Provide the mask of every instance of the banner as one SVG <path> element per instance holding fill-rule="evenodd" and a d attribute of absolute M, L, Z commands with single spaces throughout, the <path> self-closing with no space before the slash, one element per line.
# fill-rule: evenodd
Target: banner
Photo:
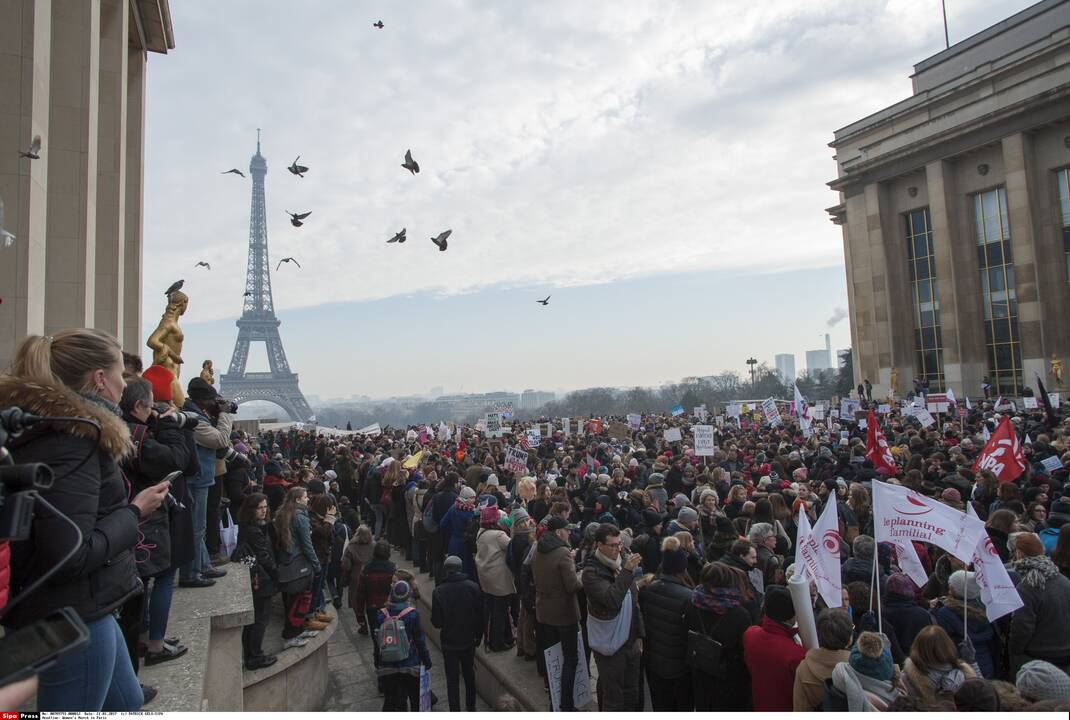
<path fill-rule="evenodd" d="M 781 423 L 779 412 L 777 409 L 775 400 L 772 398 L 768 398 L 761 403 L 761 409 L 766 421 L 774 426 Z"/>
<path fill-rule="evenodd" d="M 821 515 L 811 530 L 808 517 L 802 508 L 799 512 L 796 547 L 796 568 L 801 568 L 803 579 L 815 582 L 819 593 L 829 607 L 840 607 L 842 603 L 842 586 L 840 556 L 840 537 L 838 531 L 838 516 L 837 503 L 834 499 L 827 503 Z"/>
<path fill-rule="evenodd" d="M 631 413 L 627 415 L 627 423 L 630 430 L 639 430 L 641 427 L 641 415 L 639 414 Z"/>
<path fill-rule="evenodd" d="M 1024 605 L 991 539 L 986 534 L 975 547 L 972 558 L 975 576 L 989 621 L 993 622 Z M 975 512 L 971 503 L 967 503 L 967 516 L 978 524 L 982 524 Z"/>
<path fill-rule="evenodd" d="M 685 410 L 684 410 L 683 406 L 678 404 L 671 409 L 671 413 L 673 417 L 684 414 Z"/>
<path fill-rule="evenodd" d="M 692 427 L 694 439 L 694 454 L 698 456 L 713 456 L 716 452 L 713 426 L 709 425 L 696 425 Z"/>
<path fill-rule="evenodd" d="M 1022 449 L 1010 419 L 1006 416 L 1001 419 L 995 432 L 991 434 L 973 466 L 973 471 L 976 473 L 982 470 L 988 470 L 995 474 L 1001 482 L 1011 482 L 1018 478 L 1025 470 L 1026 466 Z"/>
<path fill-rule="evenodd" d="M 522 472 L 527 470 L 528 453 L 519 447 L 511 446 L 505 447 L 505 465 L 506 469 L 515 472 Z"/>
<path fill-rule="evenodd" d="M 379 424 L 379 423 L 375 423 L 356 431 L 357 434 L 367 435 L 375 437 L 383 433 Z"/>
<path fill-rule="evenodd" d="M 503 436 L 502 419 L 501 413 L 494 412 L 492 413 L 487 413 L 484 422 L 485 432 L 488 437 L 499 437 Z"/>
<path fill-rule="evenodd" d="M 663 437 L 666 441 L 671 442 L 678 442 L 682 440 L 681 432 L 679 428 L 669 428 L 664 431 Z"/>

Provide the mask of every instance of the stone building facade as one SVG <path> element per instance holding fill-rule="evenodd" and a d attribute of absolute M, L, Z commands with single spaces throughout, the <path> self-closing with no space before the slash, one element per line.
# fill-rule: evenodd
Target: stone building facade
<path fill-rule="evenodd" d="M 143 342 L 141 328 L 143 185 L 146 68 L 148 52 L 167 53 L 174 45 L 168 0 L 4 0 L 0 2 L 0 194 L 5 204 L 5 228 L 17 237 L 12 248 L 0 248 L 0 369 L 7 367 L 18 342 L 28 334 L 46 334 L 67 327 L 97 327 L 116 335 L 127 349 L 139 354 Z M 16 150 L 27 148 L 36 134 L 43 139 L 39 160 L 20 158 Z"/>
<path fill-rule="evenodd" d="M 914 66 L 912 97 L 836 131 L 833 143 L 839 176 L 828 185 L 840 194 L 840 203 L 827 211 L 842 228 L 848 285 L 855 383 L 869 377 L 880 397 L 887 393 L 895 371 L 897 393 L 907 394 L 916 378 L 928 379 L 932 391 L 952 388 L 957 395 L 978 395 L 987 377 L 994 394 L 1014 396 L 1040 376 L 1052 391 L 1058 384 L 1051 372 L 1053 358 L 1065 365 L 1070 354 L 1070 0 L 1044 0 Z"/>

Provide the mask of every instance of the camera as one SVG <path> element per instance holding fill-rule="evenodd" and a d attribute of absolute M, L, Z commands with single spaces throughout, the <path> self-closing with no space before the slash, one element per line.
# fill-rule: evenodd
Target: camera
<path fill-rule="evenodd" d="M 220 412 L 231 414 L 236 414 L 238 411 L 238 405 L 234 401 L 222 398 L 217 398 L 217 404 Z"/>

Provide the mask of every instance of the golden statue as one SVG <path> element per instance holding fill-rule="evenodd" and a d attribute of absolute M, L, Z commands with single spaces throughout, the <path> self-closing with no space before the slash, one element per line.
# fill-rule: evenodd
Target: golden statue
<path fill-rule="evenodd" d="M 1050 370 L 1051 374 L 1055 380 L 1057 386 L 1062 386 L 1063 382 L 1063 363 L 1053 352 L 1050 362 Z"/>
<path fill-rule="evenodd" d="M 185 403 L 185 395 L 179 380 L 182 361 L 181 353 L 184 339 L 184 335 L 179 325 L 179 319 L 186 311 L 188 304 L 188 296 L 176 289 L 168 295 L 168 303 L 158 326 L 148 338 L 147 345 L 153 352 L 153 364 L 161 366 L 171 372 L 175 379 L 172 383 L 173 402 L 180 407 Z"/>
<path fill-rule="evenodd" d="M 898 379 L 898 371 L 896 367 L 892 367 L 890 377 L 890 391 L 889 396 L 894 397 L 897 391 Z"/>
<path fill-rule="evenodd" d="M 201 379 L 205 380 L 210 385 L 214 385 L 214 376 L 213 363 L 211 359 L 203 361 L 202 366 L 202 370 L 200 374 Z"/>

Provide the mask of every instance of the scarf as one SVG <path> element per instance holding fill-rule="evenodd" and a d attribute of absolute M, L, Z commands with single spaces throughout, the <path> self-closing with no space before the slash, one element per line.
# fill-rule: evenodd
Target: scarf
<path fill-rule="evenodd" d="M 464 511 L 475 512 L 475 504 L 474 500 L 464 500 L 458 497 L 454 504 L 454 508 L 459 511 Z"/>
<path fill-rule="evenodd" d="M 697 585 L 692 592 L 692 602 L 698 609 L 722 615 L 741 605 L 741 591 L 736 588 L 716 588 L 710 589 L 703 585 Z"/>
<path fill-rule="evenodd" d="M 122 417 L 122 412 L 120 407 L 107 399 L 95 394 L 80 393 L 80 396 L 87 401 L 104 408 L 119 417 Z"/>
<path fill-rule="evenodd" d="M 1013 563 L 1013 567 L 1022 577 L 1022 582 L 1041 591 L 1045 589 L 1047 580 L 1059 574 L 1059 570 L 1048 556 L 1040 555 L 1021 559 Z"/>
<path fill-rule="evenodd" d="M 945 663 L 935 666 L 927 672 L 927 678 L 933 690 L 937 694 L 949 694 L 953 695 L 965 681 L 965 675 L 962 670 Z"/>
<path fill-rule="evenodd" d="M 596 550 L 593 555 L 603 564 L 607 567 L 616 572 L 620 571 L 622 563 L 621 558 L 619 555 L 614 560 L 605 555 L 600 550 Z"/>

